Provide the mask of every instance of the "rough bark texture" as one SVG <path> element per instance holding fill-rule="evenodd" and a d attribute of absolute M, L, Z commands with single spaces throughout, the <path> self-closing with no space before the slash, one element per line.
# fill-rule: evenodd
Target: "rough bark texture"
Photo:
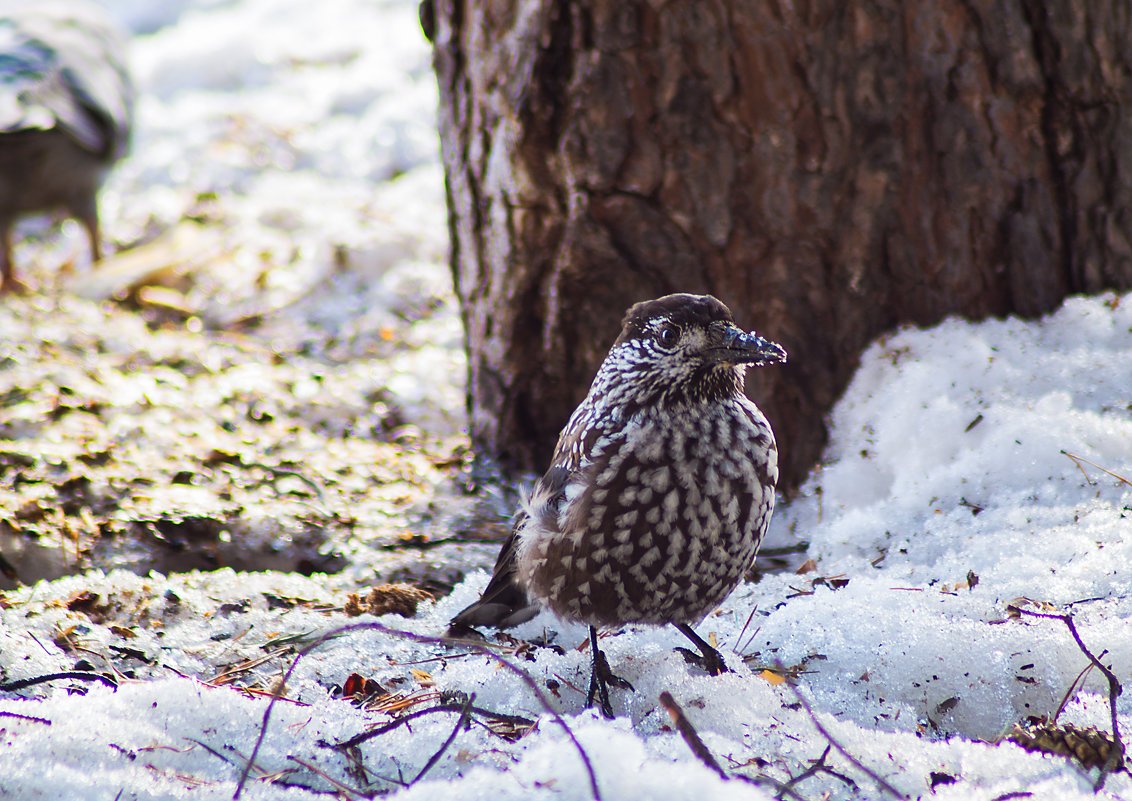
<path fill-rule="evenodd" d="M 826 437 L 822 418 L 845 387 L 867 342 L 900 323 L 931 324 L 946 316 L 1039 315 L 1070 293 L 1132 287 L 1132 17 L 1127 0 L 815 0 L 790 3 L 759 0 L 427 0 L 421 12 L 434 41 L 452 241 L 452 268 L 468 331 L 470 421 L 475 443 L 508 467 L 545 468 L 558 431 L 585 392 L 630 303 L 672 291 L 711 291 L 731 306 L 740 323 L 782 343 L 791 355 L 787 367 L 753 372 L 748 390 L 769 416 L 779 437 L 785 488 L 796 484 L 817 459 Z"/>

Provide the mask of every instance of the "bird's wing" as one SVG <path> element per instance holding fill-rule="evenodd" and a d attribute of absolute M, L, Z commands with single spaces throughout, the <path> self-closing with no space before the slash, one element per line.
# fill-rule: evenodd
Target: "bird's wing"
<path fill-rule="evenodd" d="M 551 467 L 538 482 L 516 516 L 509 536 L 502 548 L 489 583 L 480 599 L 456 615 L 451 622 L 450 635 L 472 626 L 512 627 L 528 620 L 538 613 L 538 607 L 529 599 L 516 578 L 520 534 L 535 516 L 535 523 L 544 530 L 553 531 L 559 529 L 559 514 L 566 502 L 570 486 L 587 485 L 592 471 L 608 460 L 609 456 L 594 458 L 600 442 L 606 449 L 611 441 L 611 432 L 593 422 L 593 405 L 584 403 L 575 412 L 559 437 Z"/>
<path fill-rule="evenodd" d="M 509 628 L 532 618 L 538 611 L 538 606 L 532 603 L 518 583 L 516 577 L 519 533 L 532 514 L 545 515 L 549 509 L 558 505 L 564 496 L 569 472 L 561 467 L 553 467 L 537 482 L 530 499 L 516 515 L 509 536 L 503 545 L 493 570 L 493 574 L 481 598 L 457 614 L 450 622 L 449 636 L 457 634 L 460 630 L 475 626 L 490 626 L 500 628 Z"/>

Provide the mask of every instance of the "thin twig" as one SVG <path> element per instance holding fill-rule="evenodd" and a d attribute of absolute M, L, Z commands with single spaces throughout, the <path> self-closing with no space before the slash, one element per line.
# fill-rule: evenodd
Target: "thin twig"
<path fill-rule="evenodd" d="M 343 753 L 352 764 L 352 769 L 348 766 L 346 770 L 348 775 L 350 775 L 362 785 L 368 789 L 374 782 L 369 771 L 364 764 L 361 757 L 360 749 L 356 748 L 345 749 Z"/>
<path fill-rule="evenodd" d="M 1096 667 L 1093 663 L 1089 662 L 1073 681 L 1061 700 L 1053 717 L 1051 722 L 1056 724 L 1059 717 L 1063 711 L 1069 700 L 1088 673 Z M 1100 655 L 1103 657 L 1107 650 Z"/>
<path fill-rule="evenodd" d="M 100 681 L 116 690 L 118 685 L 115 681 L 101 674 L 87 671 L 66 671 L 13 681 L 0 685 L 0 692 L 9 692 L 14 691 L 38 684 L 63 679 L 77 679 L 91 681 Z"/>
<path fill-rule="evenodd" d="M 116 684 L 123 682 L 127 679 L 117 668 L 110 658 L 103 654 L 88 648 L 72 643 L 71 644 L 73 650 L 89 654 L 103 660 L 107 665 L 110 671 L 114 673 Z"/>
<path fill-rule="evenodd" d="M 739 654 L 746 648 L 742 644 L 743 637 L 752 620 L 754 615 L 757 611 L 757 605 L 754 605 L 739 634 L 735 642 L 734 653 Z M 757 627 L 751 636 L 751 643 L 757 634 L 761 627 Z M 746 644 L 750 646 L 750 642 Z"/>
<path fill-rule="evenodd" d="M 880 776 L 847 751 L 840 743 L 836 741 L 820 722 L 812 709 L 798 688 L 792 682 L 787 682 L 798 701 L 809 716 L 816 729 L 837 751 L 851 763 L 867 775 L 883 790 L 898 799 L 906 799 L 906 797 Z"/>
<path fill-rule="evenodd" d="M 1109 687 L 1109 701 L 1112 732 L 1115 747 L 1106 763 L 1102 766 L 1100 774 L 1094 786 L 1096 792 L 1102 789 L 1108 773 L 1114 771 L 1124 763 L 1125 748 L 1120 733 L 1117 715 L 1116 700 L 1122 692 L 1122 687 L 1115 674 L 1098 659 L 1085 645 L 1076 628 L 1072 615 L 1035 612 L 1012 606 L 1011 608 L 1024 615 L 1045 619 L 1060 620 L 1066 625 L 1079 648 L 1095 667 L 1101 671 L 1107 679 Z"/>
<path fill-rule="evenodd" d="M 699 736 L 696 730 L 672 695 L 667 691 L 663 691 L 659 697 L 659 701 L 669 714 L 675 727 L 687 744 L 694 755 L 705 765 L 717 773 L 723 780 L 727 780 L 729 776 L 716 761 L 710 751 Z"/>
<path fill-rule="evenodd" d="M 53 721 L 43 718 L 16 713 L 3 710 L 0 710 L 0 717 L 9 717 L 32 722 L 42 723 L 48 725 L 52 725 Z"/>
<path fill-rule="evenodd" d="M 422 768 L 415 778 L 410 782 L 410 786 L 419 782 L 430 769 L 436 764 L 459 734 L 461 728 L 465 727 L 469 718 L 469 711 L 475 696 L 473 694 L 468 697 L 467 701 L 463 704 L 459 718 L 451 733 L 441 746 L 439 750 L 434 753 Z"/>
<path fill-rule="evenodd" d="M 241 674 L 249 671 L 291 650 L 292 646 L 286 645 L 261 656 L 253 658 L 226 668 L 203 682 L 215 687 L 219 687 L 229 683 Z"/>
<path fill-rule="evenodd" d="M 779 799 L 789 796 L 797 801 L 808 801 L 803 796 L 786 784 L 770 776 L 761 773 L 755 776 L 748 776 L 744 774 L 736 773 L 734 778 L 756 786 L 765 786 L 769 787 L 775 791 Z"/>
<path fill-rule="evenodd" d="M 29 631 L 27 633 L 30 638 L 37 643 L 42 650 L 50 656 L 54 655 L 35 635 L 35 634 Z"/>
<path fill-rule="evenodd" d="M 235 767 L 236 763 L 230 758 L 215 748 L 202 741 L 189 737 L 183 737 L 183 739 L 201 747 L 224 762 Z M 266 773 L 261 768 L 260 773 Z"/>
<path fill-rule="evenodd" d="M 341 791 L 351 796 L 362 798 L 367 797 L 365 793 L 349 786 L 334 778 L 316 766 L 306 761 L 292 755 L 288 755 L 287 759 L 296 763 L 319 776 L 329 782 Z"/>
<path fill-rule="evenodd" d="M 322 489 L 317 483 L 300 472 L 295 470 L 280 467 L 260 462 L 241 462 L 242 466 L 261 469 L 271 474 L 275 480 L 288 477 L 296 479 L 308 486 L 316 495 L 326 512 L 330 511 Z"/>
<path fill-rule="evenodd" d="M 589 776 L 592 796 L 595 801 L 602 801 L 592 763 L 571 729 L 562 717 L 552 706 L 535 680 L 524 671 L 480 644 L 463 642 L 462 645 L 496 659 L 502 667 L 518 676 L 531 690 L 541 705 L 563 729 L 578 753 Z M 331 630 L 297 652 L 293 660 L 277 686 L 281 691 L 302 658 L 331 638 L 341 636 L 350 632 L 369 629 L 423 644 L 450 645 L 449 640 L 391 628 L 376 622 L 369 621 L 347 625 Z M 277 693 L 267 704 L 259 732 L 248 764 L 242 772 L 233 799 L 239 799 L 249 774 L 251 765 L 264 741 Z"/>
<path fill-rule="evenodd" d="M 1059 451 L 1073 461 L 1085 476 L 1090 485 L 1095 484 L 1084 470 L 1080 463 L 1084 462 L 1117 479 L 1127 485 L 1132 486 L 1132 481 L 1095 463 L 1089 459 L 1072 454 L 1064 450 Z"/>
<path fill-rule="evenodd" d="M 782 789 L 792 789 L 794 785 L 800 783 L 806 779 L 823 772 L 833 776 L 856 791 L 858 785 L 849 777 L 834 771 L 825 761 L 832 747 L 830 742 L 819 757 L 811 762 L 810 766 L 798 776 L 794 776 L 782 785 Z"/>

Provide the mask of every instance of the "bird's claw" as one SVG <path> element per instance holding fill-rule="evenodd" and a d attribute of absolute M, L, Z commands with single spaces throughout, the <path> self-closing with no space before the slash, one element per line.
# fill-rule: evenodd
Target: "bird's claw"
<path fill-rule="evenodd" d="M 587 698 L 587 706 L 592 706 L 596 695 L 598 702 L 598 706 L 604 717 L 611 720 L 615 717 L 610 702 L 608 690 L 610 686 L 620 689 L 636 691 L 631 683 L 613 673 L 603 652 L 595 650 L 590 686 Z"/>
<path fill-rule="evenodd" d="M 674 649 L 681 654 L 687 663 L 696 665 L 703 668 L 709 675 L 716 676 L 732 671 L 726 665 L 721 654 L 712 648 L 708 653 L 700 654 L 683 647 L 678 647 Z"/>

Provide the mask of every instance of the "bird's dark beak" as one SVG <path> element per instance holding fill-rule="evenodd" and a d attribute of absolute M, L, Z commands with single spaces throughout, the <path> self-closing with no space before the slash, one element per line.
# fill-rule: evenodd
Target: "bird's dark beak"
<path fill-rule="evenodd" d="M 722 343 L 709 349 L 711 356 L 720 363 L 729 364 L 750 364 L 761 366 L 787 362 L 787 353 L 782 346 L 760 336 L 753 332 L 748 333 L 735 326 L 729 326 L 722 334 Z"/>

